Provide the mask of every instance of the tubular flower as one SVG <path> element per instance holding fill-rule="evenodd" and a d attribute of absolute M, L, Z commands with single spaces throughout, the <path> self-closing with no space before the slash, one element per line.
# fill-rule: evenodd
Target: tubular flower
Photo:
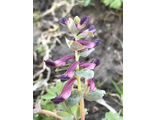
<path fill-rule="evenodd" d="M 95 79 L 93 78 L 89 79 L 86 79 L 85 81 L 85 85 L 90 86 L 90 90 L 88 91 L 93 91 L 95 87 L 95 82 L 94 84 Z"/>
<path fill-rule="evenodd" d="M 90 21 L 90 17 L 89 16 L 85 16 L 81 19 L 80 23 L 77 24 L 77 29 L 80 30 L 84 28 Z"/>
<path fill-rule="evenodd" d="M 71 94 L 72 85 L 73 85 L 76 80 L 76 78 L 74 77 L 68 81 L 64 86 L 60 95 L 50 100 L 52 101 L 56 104 L 58 104 L 65 101 Z"/>
<path fill-rule="evenodd" d="M 97 39 L 93 42 L 85 40 L 78 40 L 76 41 L 83 45 L 87 48 L 93 48 L 101 44 L 102 42 L 102 40 L 101 39 Z"/>
<path fill-rule="evenodd" d="M 95 63 L 91 63 L 81 62 L 79 65 L 79 67 L 81 67 L 89 69 L 93 69 L 97 66 L 96 65 Z"/>
<path fill-rule="evenodd" d="M 61 67 L 65 65 L 67 60 L 71 59 L 75 59 L 75 56 L 73 55 L 69 55 L 65 56 L 59 59 L 60 60 L 53 61 L 49 59 L 48 60 L 44 60 L 45 63 L 47 67 L 51 67 L 55 68 L 56 67 Z"/>
<path fill-rule="evenodd" d="M 79 63 L 79 61 L 77 61 L 75 62 L 69 66 L 69 67 L 65 73 L 59 77 L 57 78 L 61 80 L 61 82 L 64 82 L 68 80 L 74 76 L 74 74 L 76 67 Z"/>

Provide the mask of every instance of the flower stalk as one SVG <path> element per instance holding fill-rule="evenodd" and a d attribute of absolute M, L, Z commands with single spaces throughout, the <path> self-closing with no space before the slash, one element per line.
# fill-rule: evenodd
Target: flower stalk
<path fill-rule="evenodd" d="M 44 110 L 40 109 L 39 113 L 43 113 L 44 114 L 49 115 L 56 118 L 60 120 L 62 120 L 62 117 L 58 116 L 56 113 L 46 110 Z"/>
<path fill-rule="evenodd" d="M 83 96 L 80 102 L 80 110 L 81 116 L 81 120 L 85 120 L 84 107 L 84 99 Z M 78 90 L 81 91 L 81 83 L 80 76 L 77 75 L 76 78 L 77 78 Z M 75 60 L 78 61 L 79 61 L 79 56 L 77 51 L 75 51 Z M 77 65 L 77 70 L 79 70 L 79 65 Z"/>

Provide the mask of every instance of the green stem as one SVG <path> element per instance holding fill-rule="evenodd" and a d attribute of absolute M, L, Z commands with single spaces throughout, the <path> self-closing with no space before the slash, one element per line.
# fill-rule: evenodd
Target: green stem
<path fill-rule="evenodd" d="M 82 98 L 80 102 L 80 110 L 81 116 L 81 120 L 85 120 L 84 107 L 84 98 Z M 76 75 L 78 87 L 78 90 L 81 91 L 81 83 L 80 76 Z M 79 56 L 77 51 L 75 51 L 75 60 L 78 61 L 79 61 Z M 78 71 L 79 69 L 79 65 L 78 64 L 76 68 L 77 68 Z"/>

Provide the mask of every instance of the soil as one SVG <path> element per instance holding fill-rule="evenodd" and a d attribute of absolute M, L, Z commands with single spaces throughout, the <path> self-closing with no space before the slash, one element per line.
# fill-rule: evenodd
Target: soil
<path fill-rule="evenodd" d="M 66 17 L 70 17 L 74 18 L 77 14 L 81 19 L 84 15 L 90 16 L 91 20 L 91 21 L 86 27 L 86 28 L 93 24 L 95 26 L 96 30 L 95 37 L 89 39 L 89 41 L 92 41 L 98 38 L 102 39 L 102 44 L 95 49 L 88 57 L 84 58 L 80 57 L 80 62 L 89 62 L 96 58 L 101 59 L 101 64 L 97 67 L 95 69 L 95 84 L 102 83 L 104 80 L 104 84 L 99 87 L 101 89 L 106 91 L 106 93 L 110 91 L 113 93 L 117 93 L 117 92 L 110 80 L 110 76 L 111 77 L 117 82 L 122 78 L 123 74 L 123 69 L 121 63 L 123 63 L 123 49 L 121 44 L 119 41 L 120 40 L 122 43 L 123 39 L 123 21 L 122 16 L 120 16 L 116 15 L 114 10 L 111 10 L 102 3 L 101 4 L 99 0 L 93 2 L 94 6 L 90 5 L 86 7 L 80 6 L 78 5 L 74 7 L 71 11 Z M 100 120 L 105 117 L 105 113 L 109 111 L 108 109 L 101 105 L 95 102 L 93 102 L 85 101 L 85 106 L 88 110 L 88 115 L 86 115 L 86 120 Z M 65 55 L 73 54 L 70 49 L 69 50 L 65 42 L 65 37 L 66 37 L 71 40 L 71 37 L 67 36 L 61 36 L 63 37 L 59 37 L 63 45 L 63 46 L 57 43 L 55 48 L 52 51 L 52 60 L 56 60 L 64 56 Z M 38 11 L 43 12 L 51 7 L 53 0 L 46 0 L 43 2 L 40 0 L 33 0 L 33 12 Z M 118 105 L 115 101 L 120 101 L 116 98 L 106 94 L 104 97 L 103 97 L 110 106 L 114 108 L 118 113 L 120 109 L 119 103 Z M 34 30 L 33 28 L 34 33 L 33 38 L 33 45 L 35 46 L 38 38 L 41 34 L 43 32 L 48 29 L 48 26 L 44 28 L 40 28 L 40 29 L 36 26 L 34 24 Z M 38 20 L 41 21 L 45 20 L 48 21 L 53 21 L 53 17 L 50 15 L 48 15 L 43 18 Z M 58 23 L 60 27 L 60 31 L 68 31 L 68 28 L 64 26 L 58 22 Z M 39 58 L 38 56 L 37 61 L 34 62 L 34 64 L 39 65 L 42 61 L 42 57 L 38 54 Z M 54 74 L 54 69 L 52 69 L 52 71 L 50 79 L 47 83 L 53 82 Z M 60 12 L 59 9 L 55 11 L 57 19 L 61 18 Z M 39 95 L 41 91 L 35 91 L 33 95 L 34 99 L 35 98 Z M 40 69 L 33 69 L 33 74 L 37 72 Z M 46 77 L 47 72 L 45 71 L 44 73 Z M 114 37 L 115 35 L 119 40 Z"/>

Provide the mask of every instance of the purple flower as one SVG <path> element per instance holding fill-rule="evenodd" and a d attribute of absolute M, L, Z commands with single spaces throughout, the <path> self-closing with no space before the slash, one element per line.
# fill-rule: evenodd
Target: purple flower
<path fill-rule="evenodd" d="M 60 22 L 66 25 L 67 27 L 68 25 L 68 19 L 64 17 L 62 18 L 60 18 Z"/>
<path fill-rule="evenodd" d="M 95 67 L 99 65 L 101 61 L 101 60 L 96 58 L 96 60 L 95 58 L 92 62 L 91 60 L 91 63 L 95 63 L 97 65 Z"/>
<path fill-rule="evenodd" d="M 64 82 L 68 80 L 74 76 L 74 74 L 76 67 L 79 63 L 79 61 L 77 61 L 75 62 L 69 66 L 69 67 L 65 73 L 59 77 L 57 78 L 61 80 L 61 82 Z"/>
<path fill-rule="evenodd" d="M 95 43 L 90 41 L 84 40 L 78 40 L 75 42 L 78 42 L 83 45 L 87 48 L 94 48 L 95 44 Z"/>
<path fill-rule="evenodd" d="M 97 39 L 93 42 L 85 40 L 78 40 L 76 41 L 83 45 L 87 48 L 93 48 L 101 44 L 102 42 L 102 40 L 98 39 Z"/>
<path fill-rule="evenodd" d="M 75 56 L 73 55 L 69 55 L 65 56 L 59 59 L 60 60 L 53 61 L 49 59 L 48 60 L 44 60 L 45 63 L 47 67 L 51 67 L 55 68 L 56 67 L 60 67 L 65 65 L 67 60 L 71 59 L 75 59 Z"/>
<path fill-rule="evenodd" d="M 90 90 L 88 91 L 93 91 L 95 87 L 95 82 L 94 84 L 95 79 L 93 78 L 89 79 L 86 79 L 85 81 L 85 85 L 90 86 Z"/>
<path fill-rule="evenodd" d="M 96 65 L 95 63 L 91 63 L 81 62 L 79 65 L 79 67 L 83 67 L 85 70 L 85 68 L 89 69 L 93 69 L 97 66 Z"/>
<path fill-rule="evenodd" d="M 52 101 L 56 104 L 58 104 L 65 101 L 71 94 L 72 85 L 73 85 L 76 80 L 76 78 L 74 77 L 68 81 L 64 86 L 60 95 L 50 100 Z"/>
<path fill-rule="evenodd" d="M 90 21 L 90 17 L 85 15 L 81 20 L 80 23 L 77 24 L 77 29 L 80 30 L 84 28 Z"/>

